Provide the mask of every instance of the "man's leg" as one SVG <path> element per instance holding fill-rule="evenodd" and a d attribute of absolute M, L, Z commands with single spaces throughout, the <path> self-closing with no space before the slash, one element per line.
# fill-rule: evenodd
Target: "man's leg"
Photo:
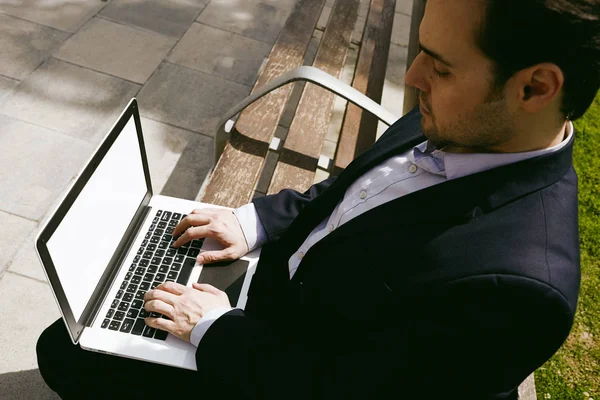
<path fill-rule="evenodd" d="M 42 333 L 37 344 L 37 353 L 39 369 L 48 386 L 64 399 L 91 399 L 130 398 L 135 399 L 172 398 L 179 399 L 196 398 L 192 394 L 202 393 L 202 385 L 199 381 L 200 375 L 193 371 L 170 367 L 82 350 L 79 346 L 72 343 L 62 319 L 59 319 Z"/>

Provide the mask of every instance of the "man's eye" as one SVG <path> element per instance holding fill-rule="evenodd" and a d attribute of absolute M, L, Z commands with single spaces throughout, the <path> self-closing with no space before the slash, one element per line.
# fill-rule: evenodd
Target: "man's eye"
<path fill-rule="evenodd" d="M 449 75 L 451 73 L 447 72 L 444 72 L 440 71 L 434 67 L 433 69 L 435 74 L 439 77 L 444 77 Z"/>

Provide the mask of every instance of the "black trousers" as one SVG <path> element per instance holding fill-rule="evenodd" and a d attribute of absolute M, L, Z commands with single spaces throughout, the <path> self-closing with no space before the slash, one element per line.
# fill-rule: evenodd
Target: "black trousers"
<path fill-rule="evenodd" d="M 59 319 L 42 333 L 37 344 L 37 354 L 39 369 L 47 385 L 64 399 L 113 399 L 117 398 L 140 399 L 188 399 L 205 397 L 206 393 L 201 382 L 201 376 L 197 372 L 83 350 L 77 345 L 73 345 L 62 319 Z"/>

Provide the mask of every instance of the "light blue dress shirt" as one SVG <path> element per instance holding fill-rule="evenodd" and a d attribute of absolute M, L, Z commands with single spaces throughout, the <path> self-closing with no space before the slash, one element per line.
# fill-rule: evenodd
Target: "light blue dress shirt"
<path fill-rule="evenodd" d="M 403 154 L 392 157 L 367 172 L 354 182 L 346 191 L 343 198 L 338 204 L 329 217 L 325 218 L 310 234 L 288 261 L 290 279 L 293 277 L 302 259 L 312 246 L 345 223 L 367 211 L 388 202 L 409 194 L 435 185 L 440 183 L 557 151 L 566 146 L 575 131 L 570 121 L 567 125 L 567 134 L 562 142 L 550 148 L 534 151 L 518 153 L 472 153 L 466 154 L 450 153 L 439 150 L 426 141 Z M 265 244 L 267 236 L 255 210 L 254 205 L 250 203 L 233 211 L 240 222 L 250 251 Z M 191 334 L 191 343 L 197 346 L 202 338 L 213 322 L 233 308 L 223 307 L 208 313 L 198 322 Z"/>

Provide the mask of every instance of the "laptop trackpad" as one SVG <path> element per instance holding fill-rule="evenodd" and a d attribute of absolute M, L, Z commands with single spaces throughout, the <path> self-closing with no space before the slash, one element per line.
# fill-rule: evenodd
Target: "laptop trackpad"
<path fill-rule="evenodd" d="M 241 259 L 233 261 L 220 262 L 203 265 L 202 271 L 197 283 L 207 283 L 227 293 L 230 303 L 234 308 L 237 305 L 246 274 L 247 269 L 249 265 L 249 261 Z"/>

